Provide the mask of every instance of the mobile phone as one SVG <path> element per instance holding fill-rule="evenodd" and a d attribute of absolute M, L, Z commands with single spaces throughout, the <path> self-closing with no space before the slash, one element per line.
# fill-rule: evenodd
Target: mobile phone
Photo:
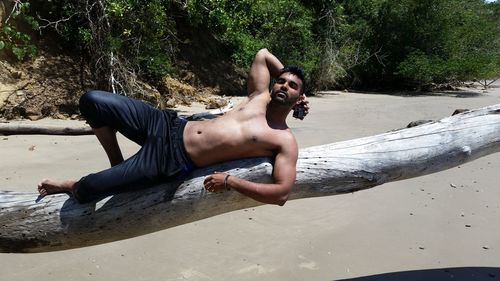
<path fill-rule="evenodd" d="M 305 115 L 305 108 L 303 103 L 301 103 L 294 107 L 293 112 L 293 117 L 297 118 L 298 119 L 303 120 Z"/>

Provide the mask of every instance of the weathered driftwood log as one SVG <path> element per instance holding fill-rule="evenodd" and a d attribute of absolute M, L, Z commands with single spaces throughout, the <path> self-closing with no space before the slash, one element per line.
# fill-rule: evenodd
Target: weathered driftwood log
<path fill-rule="evenodd" d="M 86 135 L 93 134 L 92 130 L 89 125 L 74 126 L 70 127 L 57 125 L 41 125 L 37 124 L 15 123 L 0 123 L 0 135 L 9 135 L 32 134 L 57 135 Z"/>
<path fill-rule="evenodd" d="M 259 158 L 231 162 L 195 171 L 187 181 L 169 183 L 143 190 L 115 195 L 90 204 L 80 205 L 67 195 L 63 194 L 48 196 L 36 202 L 37 193 L 0 192 L 0 252 L 37 252 L 59 250 L 98 244 L 145 234 L 220 214 L 261 204 L 234 192 L 207 194 L 202 187 L 204 177 L 215 170 L 224 171 L 251 180 L 263 182 L 271 181 L 272 166 L 267 158 Z M 391 181 L 400 180 L 444 170 L 500 150 L 500 105 L 466 112 L 434 122 L 412 128 L 397 130 L 374 136 L 308 148 L 300 151 L 296 183 L 289 199 L 332 195 L 365 189 Z"/>

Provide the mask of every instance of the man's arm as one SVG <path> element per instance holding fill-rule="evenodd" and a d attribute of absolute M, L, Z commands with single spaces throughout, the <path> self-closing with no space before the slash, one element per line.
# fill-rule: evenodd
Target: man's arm
<path fill-rule="evenodd" d="M 298 156 L 298 147 L 294 138 L 288 144 L 283 146 L 276 156 L 275 159 L 273 174 L 274 183 L 270 184 L 252 182 L 233 176 L 227 177 L 227 186 L 231 189 L 239 192 L 257 201 L 268 204 L 284 205 L 295 182 L 296 174 L 296 164 Z M 204 182 L 205 189 L 211 192 L 219 192 L 224 191 L 224 180 L 227 174 L 225 173 L 216 172 L 207 177 Z"/>
<path fill-rule="evenodd" d="M 248 78 L 247 89 L 249 96 L 257 95 L 268 91 L 271 77 L 276 77 L 279 75 L 279 71 L 283 68 L 283 64 L 272 54 L 266 49 L 260 49 L 257 53 L 252 63 Z"/>

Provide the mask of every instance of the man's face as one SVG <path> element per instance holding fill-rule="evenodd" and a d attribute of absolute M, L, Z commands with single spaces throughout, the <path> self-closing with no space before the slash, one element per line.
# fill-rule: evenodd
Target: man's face
<path fill-rule="evenodd" d="M 302 80 L 298 77 L 291 73 L 287 72 L 280 75 L 277 79 L 271 90 L 271 98 L 272 102 L 278 104 L 286 106 L 293 106 L 296 102 L 300 96 L 301 92 L 302 84 Z"/>

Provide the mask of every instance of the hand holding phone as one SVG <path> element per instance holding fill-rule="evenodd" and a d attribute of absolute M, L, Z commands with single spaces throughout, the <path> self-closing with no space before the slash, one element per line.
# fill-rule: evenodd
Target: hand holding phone
<path fill-rule="evenodd" d="M 309 102 L 306 97 L 305 94 L 302 94 L 293 108 L 293 117 L 294 117 L 298 119 L 303 120 L 306 115 L 308 114 L 309 108 Z"/>

